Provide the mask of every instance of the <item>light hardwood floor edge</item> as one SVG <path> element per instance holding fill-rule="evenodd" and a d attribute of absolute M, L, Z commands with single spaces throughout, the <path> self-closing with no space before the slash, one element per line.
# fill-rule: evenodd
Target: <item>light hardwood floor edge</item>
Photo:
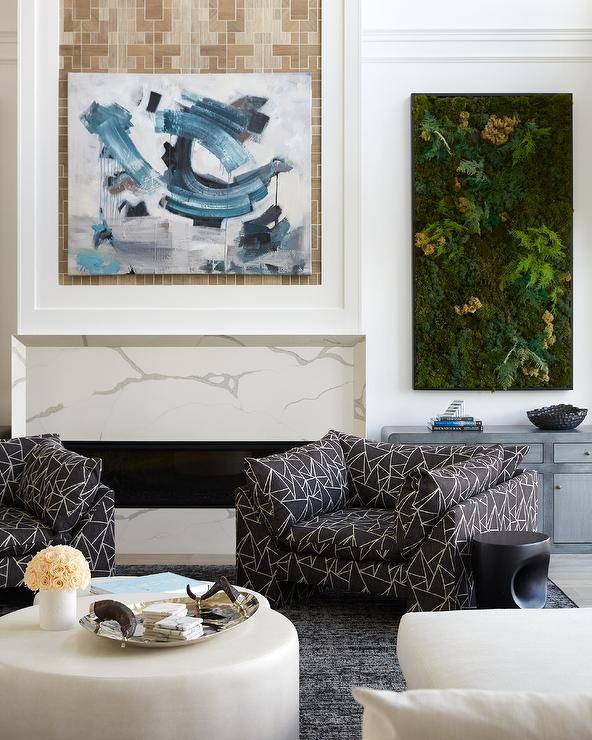
<path fill-rule="evenodd" d="M 549 578 L 579 607 L 592 607 L 592 555 L 588 554 L 580 555 L 556 554 L 551 556 L 549 572 Z"/>

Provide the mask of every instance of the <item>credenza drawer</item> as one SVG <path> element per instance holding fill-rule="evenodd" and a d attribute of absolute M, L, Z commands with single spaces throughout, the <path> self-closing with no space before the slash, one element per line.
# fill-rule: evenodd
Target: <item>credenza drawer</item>
<path fill-rule="evenodd" d="M 573 463 L 592 463 L 592 443 L 554 443 L 554 462 Z"/>
<path fill-rule="evenodd" d="M 542 463 L 544 458 L 543 445 L 541 444 L 531 444 L 529 451 L 525 457 L 522 463 Z"/>

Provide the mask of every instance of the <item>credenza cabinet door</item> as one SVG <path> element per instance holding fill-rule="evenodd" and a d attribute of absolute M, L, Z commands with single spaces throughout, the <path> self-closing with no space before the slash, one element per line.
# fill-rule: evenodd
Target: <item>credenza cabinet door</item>
<path fill-rule="evenodd" d="M 553 482 L 553 526 L 554 542 L 560 544 L 592 543 L 592 473 L 575 473 L 573 474 L 555 474 Z"/>
<path fill-rule="evenodd" d="M 539 464 L 543 462 L 544 455 L 543 448 L 543 444 L 529 444 L 529 450 L 521 464 L 521 467 L 528 464 Z"/>

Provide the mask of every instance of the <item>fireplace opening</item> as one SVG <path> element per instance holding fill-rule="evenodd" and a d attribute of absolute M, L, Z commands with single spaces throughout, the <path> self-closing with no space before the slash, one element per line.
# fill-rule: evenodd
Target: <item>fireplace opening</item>
<path fill-rule="evenodd" d="M 88 457 L 101 458 L 103 462 L 102 481 L 114 490 L 116 508 L 233 508 L 235 504 L 235 489 L 244 483 L 244 457 L 262 457 L 287 450 L 306 442 L 180 442 L 70 441 L 63 444 L 68 448 Z"/>

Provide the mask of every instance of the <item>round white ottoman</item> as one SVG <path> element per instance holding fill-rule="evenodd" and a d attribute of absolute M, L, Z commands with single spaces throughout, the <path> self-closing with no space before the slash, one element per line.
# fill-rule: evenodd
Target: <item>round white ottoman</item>
<path fill-rule="evenodd" d="M 63 632 L 44 632 L 39 627 L 38 607 L 32 606 L 0 618 L 0 737 L 12 740 L 83 740 L 194 740 L 205 737 L 220 740 L 299 740 L 299 653 L 297 633 L 291 622 L 278 612 L 263 607 L 246 623 L 201 644 L 163 649 L 122 648 L 115 642 L 98 638 L 80 628 Z M 91 596 L 79 598 L 79 617 L 88 612 L 89 603 L 101 597 Z M 119 600 L 130 603 L 146 599 L 146 594 L 118 595 Z"/>

